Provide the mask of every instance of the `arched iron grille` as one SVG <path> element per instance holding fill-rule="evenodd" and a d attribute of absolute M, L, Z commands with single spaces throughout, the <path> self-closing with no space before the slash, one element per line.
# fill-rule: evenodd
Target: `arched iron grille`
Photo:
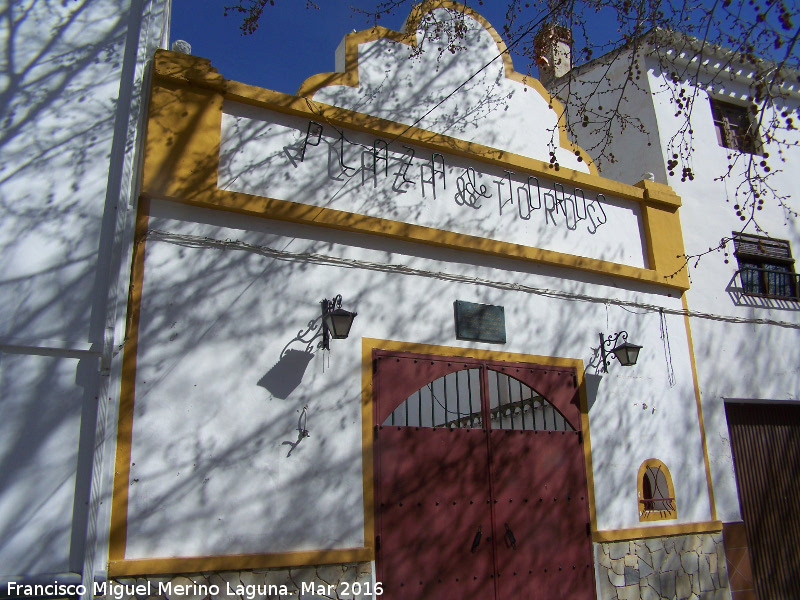
<path fill-rule="evenodd" d="M 544 431 L 575 431 L 572 427 L 552 404 L 534 390 L 520 381 L 496 370 L 488 369 L 488 380 L 492 429 L 502 429 Z"/>
<path fill-rule="evenodd" d="M 393 411 L 381 425 L 392 426 L 470 428 L 482 428 L 484 419 L 481 398 L 480 367 L 447 374 L 427 384 L 412 394 Z M 541 431 L 575 431 L 572 427 L 554 406 L 529 386 L 506 374 L 492 369 L 486 369 L 491 429 L 503 429 Z"/>
<path fill-rule="evenodd" d="M 482 417 L 480 395 L 480 368 L 476 368 L 454 372 L 439 378 L 427 384 L 411 395 L 395 409 L 382 425 L 425 427 L 446 427 L 463 428 L 482 427 Z"/>
<path fill-rule="evenodd" d="M 643 475 L 642 488 L 641 510 L 643 513 L 652 512 L 670 513 L 674 511 L 674 498 L 670 497 L 669 488 L 666 477 L 660 465 L 647 467 Z"/>

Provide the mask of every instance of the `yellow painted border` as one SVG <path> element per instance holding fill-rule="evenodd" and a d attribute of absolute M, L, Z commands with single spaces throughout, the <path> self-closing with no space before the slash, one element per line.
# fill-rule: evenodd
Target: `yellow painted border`
<path fill-rule="evenodd" d="M 711 516 L 713 520 L 717 520 L 717 514 L 707 445 L 706 432 L 704 421 L 700 388 L 689 318 L 689 307 L 685 292 L 682 296 L 682 305 L 685 312 L 684 319 L 688 343 L 688 347 L 692 373 L 701 440 L 706 476 Z"/>
<path fill-rule="evenodd" d="M 260 217 L 363 233 L 563 267 L 661 285 L 683 291 L 689 288 L 688 276 L 678 256 L 684 254 L 679 214 L 680 199 L 669 186 L 646 182 L 632 186 L 569 169 L 556 170 L 548 163 L 394 122 L 272 91 L 224 80 L 206 60 L 161 50 L 156 53 L 143 175 L 143 192 L 147 196 Z M 221 190 L 217 186 L 222 106 L 226 99 L 284 113 L 317 120 L 378 136 L 389 136 L 407 143 L 501 167 L 637 202 L 641 206 L 649 268 L 640 268 L 500 241 L 283 200 Z"/>
<path fill-rule="evenodd" d="M 581 148 L 570 140 L 566 129 L 563 105 L 543 87 L 538 79 L 515 71 L 510 54 L 504 41 L 491 24 L 484 17 L 474 10 L 458 2 L 450 0 L 428 0 L 413 7 L 404 24 L 404 32 L 393 31 L 379 26 L 345 35 L 345 72 L 338 72 L 317 74 L 305 80 L 298 89 L 297 96 L 312 97 L 316 92 L 325 87 L 340 85 L 357 88 L 359 84 L 358 61 L 358 45 L 386 38 L 413 47 L 417 46 L 416 32 L 420 22 L 426 14 L 437 8 L 446 8 L 470 17 L 480 23 L 495 41 L 503 63 L 506 78 L 531 88 L 541 96 L 558 116 L 559 138 L 560 147 L 570 153 L 579 155 L 587 165 L 592 175 L 598 175 L 597 167 L 591 157 Z"/>
<path fill-rule="evenodd" d="M 123 359 L 115 468 L 112 498 L 108 572 L 111 577 L 199 572 L 218 570 L 236 570 L 361 562 L 366 562 L 374 559 L 374 548 L 369 547 L 328 550 L 193 557 L 171 557 L 140 559 L 126 559 L 128 496 L 130 473 L 139 323 L 145 268 L 145 243 L 149 220 L 150 200 L 143 196 L 139 201 L 134 238 L 135 242 L 132 266 L 126 342 Z"/>
<path fill-rule="evenodd" d="M 109 558 L 111 562 L 124 559 L 127 536 L 127 523 L 128 489 L 130 477 L 131 451 L 136 368 L 137 364 L 138 338 L 139 323 L 144 275 L 144 261 L 146 234 L 149 218 L 150 202 L 142 197 L 138 204 L 134 236 L 134 246 L 128 308 L 128 314 L 122 368 L 115 463 L 110 523 L 109 546 Z"/>
<path fill-rule="evenodd" d="M 374 553 L 368 548 L 353 548 L 355 549 L 329 550 L 267 554 L 251 554 L 201 557 L 176 557 L 148 559 L 114 560 L 109 562 L 107 574 L 111 577 L 123 577 L 143 575 L 156 575 L 199 572 L 289 567 L 316 565 L 367 562 L 373 559 Z"/>
<path fill-rule="evenodd" d="M 592 532 L 592 542 L 602 543 L 672 536 L 706 533 L 722 532 L 722 522 L 714 520 L 707 522 L 658 526 L 643 527 L 617 530 L 606 530 Z"/>
<path fill-rule="evenodd" d="M 669 511 L 654 511 L 649 514 L 642 514 L 641 506 L 637 503 L 637 508 L 640 521 L 655 521 L 677 519 L 677 498 L 676 498 L 671 474 L 667 466 L 659 459 L 652 458 L 644 461 L 639 468 L 637 476 L 637 502 L 643 500 L 643 477 L 647 469 L 652 468 L 658 468 L 664 474 L 667 485 L 667 493 L 669 497 L 673 498 L 673 509 Z"/>
<path fill-rule="evenodd" d="M 381 350 L 448 357 L 457 357 L 504 362 L 528 363 L 547 366 L 575 368 L 579 392 L 583 448 L 587 481 L 587 497 L 592 532 L 596 530 L 596 516 L 587 395 L 583 361 L 579 359 L 523 354 L 477 348 L 444 346 L 400 341 L 362 338 L 362 429 L 363 485 L 365 520 L 365 545 L 374 551 L 375 529 L 374 483 L 373 478 L 374 459 L 373 400 L 373 374 L 372 351 L 376 349 Z"/>

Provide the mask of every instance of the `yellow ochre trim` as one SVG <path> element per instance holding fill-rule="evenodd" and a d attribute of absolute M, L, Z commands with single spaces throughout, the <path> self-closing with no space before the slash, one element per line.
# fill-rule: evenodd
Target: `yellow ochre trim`
<path fill-rule="evenodd" d="M 689 285 L 685 260 L 681 258 L 685 255 L 680 219 L 677 210 L 681 205 L 680 197 L 667 185 L 644 180 L 637 183 L 635 186 L 644 190 L 644 201 L 642 207 L 643 228 L 646 240 L 648 266 L 666 278 L 668 282 L 673 282 L 683 289 L 688 289 Z"/>
<path fill-rule="evenodd" d="M 668 520 L 677 518 L 677 500 L 674 489 L 672 478 L 668 468 L 660 459 L 651 458 L 643 462 L 640 467 L 637 476 L 637 509 L 639 513 L 639 521 L 651 521 Z M 643 506 L 641 502 L 644 498 L 643 493 L 643 479 L 646 471 L 652 468 L 656 468 L 664 475 L 667 486 L 667 495 L 673 499 L 672 502 L 673 509 L 668 511 L 652 511 L 648 513 L 643 513 Z"/>
<path fill-rule="evenodd" d="M 413 7 L 405 22 L 403 32 L 394 31 L 378 26 L 345 35 L 345 71 L 313 75 L 304 81 L 299 88 L 296 95 L 311 98 L 316 92 L 325 87 L 340 85 L 357 88 L 359 84 L 358 61 L 358 45 L 385 39 L 405 44 L 413 48 L 417 46 L 417 27 L 426 14 L 438 8 L 450 9 L 476 20 L 492 37 L 496 44 L 502 60 L 506 78 L 510 79 L 535 90 L 558 115 L 559 143 L 561 148 L 573 154 L 579 155 L 592 174 L 597 175 L 598 171 L 591 157 L 581 148 L 569 139 L 565 123 L 565 111 L 563 105 L 544 88 L 537 78 L 515 71 L 511 57 L 505 42 L 492 25 L 481 15 L 471 8 L 451 0 L 428 0 Z"/>
<path fill-rule="evenodd" d="M 134 237 L 135 241 L 131 279 L 128 322 L 123 360 L 115 467 L 112 500 L 108 572 L 110 576 L 118 577 L 125 576 L 196 572 L 219 570 L 235 570 L 374 561 L 374 538 L 366 538 L 372 546 L 359 548 L 294 552 L 231 555 L 220 556 L 152 558 L 144 559 L 125 559 L 127 538 L 128 491 L 130 474 L 139 324 L 145 267 L 145 243 L 149 220 L 150 200 L 145 197 L 140 197 Z M 370 520 L 365 522 L 365 527 L 373 528 Z"/>
<path fill-rule="evenodd" d="M 372 423 L 373 419 L 373 383 L 372 350 L 376 341 L 368 338 L 362 338 L 362 394 L 361 398 L 362 410 L 362 467 L 364 514 L 364 544 L 370 551 L 371 560 L 375 560 L 375 512 L 374 489 L 374 440 Z"/>
<path fill-rule="evenodd" d="M 218 91 L 204 87 L 188 88 L 178 80 L 168 80 L 154 85 L 151 95 L 143 164 L 143 191 L 157 190 L 166 196 L 180 195 L 185 201 L 201 200 L 218 195 L 217 182 L 219 165 L 220 135 L 222 115 L 222 97 Z"/>
<path fill-rule="evenodd" d="M 251 554 L 197 557 L 178 557 L 147 559 L 113 560 L 109 562 L 107 574 L 111 577 L 123 577 L 136 576 L 234 570 L 244 570 L 264 568 L 294 567 L 299 566 L 367 562 L 373 559 L 374 552 L 366 548 L 355 548 L 351 549 L 293 552 L 266 554 Z"/>
<path fill-rule="evenodd" d="M 132 261 L 132 269 L 128 308 L 128 318 L 123 355 L 115 464 L 110 522 L 109 559 L 113 561 L 124 559 L 127 535 L 128 490 L 130 474 L 133 416 L 137 360 L 138 334 L 144 274 L 145 241 L 149 218 L 150 202 L 145 198 L 139 198 L 134 237 L 135 242 Z"/>
<path fill-rule="evenodd" d="M 642 539 L 703 533 L 714 533 L 722 531 L 722 522 L 717 520 L 708 522 L 633 528 L 629 529 L 596 531 L 592 533 L 592 541 L 598 543 L 602 543 Z"/>
<path fill-rule="evenodd" d="M 592 532 L 596 530 L 596 513 L 589 429 L 588 402 L 583 360 L 570 358 L 534 355 L 490 350 L 480 348 L 458 347 L 366 338 L 362 338 L 362 442 L 364 467 L 365 545 L 374 550 L 375 528 L 374 518 L 375 514 L 373 471 L 374 466 L 373 391 L 373 376 L 372 351 L 376 349 L 389 351 L 449 357 L 459 357 L 502 362 L 525 363 L 575 369 L 580 398 L 581 430 L 587 482 L 587 498 Z"/>
<path fill-rule="evenodd" d="M 699 424 L 702 448 L 706 474 L 707 486 L 711 515 L 712 519 L 716 520 L 717 516 L 716 505 L 714 496 L 710 464 L 708 453 L 706 434 L 706 429 L 704 423 L 701 394 L 691 331 L 690 322 L 688 314 L 689 310 L 688 302 L 685 293 L 681 296 L 683 309 L 685 310 L 684 319 L 688 343 L 689 352 Z"/>
<path fill-rule="evenodd" d="M 491 350 L 480 348 L 445 346 L 411 342 L 363 338 L 362 345 L 369 348 L 370 358 L 372 349 L 377 349 L 395 352 L 404 352 L 447 357 L 451 356 L 503 362 L 517 362 L 576 369 L 579 387 L 584 380 L 583 365 L 582 359 L 534 355 Z"/>
<path fill-rule="evenodd" d="M 632 186 L 564 168 L 556 172 L 543 162 L 377 118 L 234 82 L 219 83 L 217 74 L 208 61 L 160 50 L 155 56 L 154 85 L 150 107 L 142 190 L 147 196 L 268 218 L 384 236 L 609 275 L 685 290 L 689 287 L 688 278 L 676 256 L 683 253 L 682 235 L 677 211 L 680 201 L 668 186 L 648 185 Z M 326 122 L 376 135 L 403 135 L 399 139 L 436 150 L 544 177 L 638 202 L 642 208 L 649 267 L 645 269 L 462 234 L 282 200 L 217 189 L 222 103 L 224 98 L 317 120 L 321 111 Z"/>
<path fill-rule="evenodd" d="M 678 283 L 668 282 L 657 272 L 606 261 L 448 231 L 444 231 L 433 228 L 304 204 L 234 192 L 222 192 L 224 201 L 218 202 L 196 199 L 190 200 L 164 193 L 158 193 L 152 197 L 208 208 L 221 208 L 238 213 L 303 224 L 325 226 L 336 229 L 358 233 L 368 232 L 380 236 L 458 250 L 465 250 L 505 258 L 513 258 L 600 274 L 614 276 L 683 289 Z"/>

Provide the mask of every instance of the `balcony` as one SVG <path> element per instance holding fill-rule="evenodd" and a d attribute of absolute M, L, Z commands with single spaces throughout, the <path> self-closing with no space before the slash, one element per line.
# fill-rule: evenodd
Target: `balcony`
<path fill-rule="evenodd" d="M 738 280 L 738 292 L 744 295 L 777 300 L 800 300 L 800 275 L 789 270 L 784 265 L 769 265 L 765 267 L 742 267 L 734 274 L 734 288 Z"/>

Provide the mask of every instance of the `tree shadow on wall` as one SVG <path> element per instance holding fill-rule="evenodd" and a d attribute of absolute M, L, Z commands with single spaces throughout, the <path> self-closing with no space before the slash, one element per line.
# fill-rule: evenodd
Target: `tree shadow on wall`
<path fill-rule="evenodd" d="M 139 34 L 165 21 L 162 3 L 151 6 L 142 0 L 115 2 L 37 0 L 33 2 L 5 2 L 0 9 L 0 28 L 3 32 L 0 62 L 5 66 L 0 91 L 0 211 L 3 215 L 0 249 L 5 259 L 0 271 L 0 290 L 5 298 L 16 298 L 0 306 L 0 330 L 4 336 L 27 340 L 63 340 L 66 348 L 90 344 L 91 350 L 83 354 L 22 348 L 3 349 L 2 361 L 25 365 L 25 376 L 6 377 L 0 392 L 0 422 L 4 425 L 0 455 L 0 500 L 4 507 L 0 536 L 4 540 L 0 572 L 33 576 L 53 572 L 82 572 L 92 527 L 88 504 L 96 482 L 92 473 L 95 450 L 106 441 L 95 437 L 98 416 L 99 357 L 112 307 L 109 294 L 120 271 L 123 253 L 114 243 L 115 234 L 125 226 L 120 206 L 127 202 L 129 157 L 137 137 L 131 124 L 141 108 Z M 147 47 L 157 44 L 150 36 Z"/>

